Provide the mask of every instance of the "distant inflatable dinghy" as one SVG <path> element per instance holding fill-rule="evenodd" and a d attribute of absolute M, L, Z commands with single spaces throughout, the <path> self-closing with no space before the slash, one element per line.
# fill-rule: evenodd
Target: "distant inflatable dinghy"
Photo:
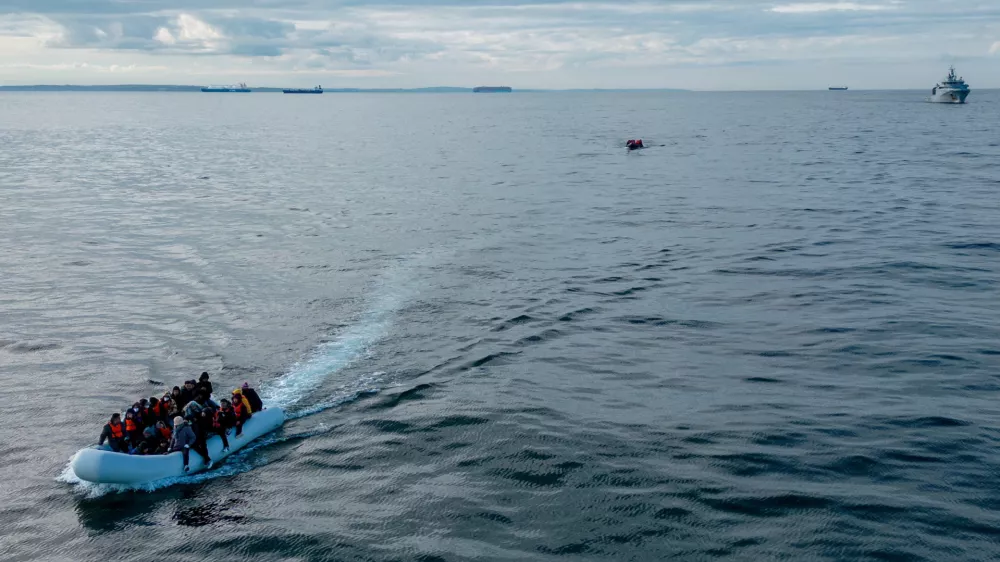
<path fill-rule="evenodd" d="M 645 148 L 641 139 L 631 139 L 626 142 L 626 147 L 630 150 L 635 150 Z"/>
<path fill-rule="evenodd" d="M 191 474 L 204 470 L 205 466 L 202 456 L 192 450 L 189 455 L 189 472 L 183 471 L 183 453 L 177 452 L 164 455 L 130 455 L 96 447 L 81 449 L 71 461 L 71 469 L 80 479 L 94 483 L 136 485 Z M 232 429 L 228 435 L 230 451 L 223 455 L 221 436 L 215 435 L 207 440 L 209 456 L 216 463 L 244 447 L 254 440 L 279 428 L 286 418 L 282 408 L 270 407 L 255 414 L 244 424 L 241 436 L 236 438 Z"/>

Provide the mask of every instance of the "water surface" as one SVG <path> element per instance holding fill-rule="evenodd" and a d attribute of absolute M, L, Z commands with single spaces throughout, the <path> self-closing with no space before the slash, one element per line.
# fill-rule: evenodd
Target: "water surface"
<path fill-rule="evenodd" d="M 848 92 L 782 93 L 236 96 L 187 94 L 7 93 L 0 96 L 0 314 L 0 544 L 6 560 L 663 560 L 984 560 L 999 556 L 1000 238 L 1000 92 L 975 91 L 961 108 L 923 103 L 924 92 Z M 68 457 L 95 439 L 110 412 L 205 370 L 222 390 L 250 380 L 294 418 L 282 429 L 217 469 L 142 491 L 77 484 L 64 474 Z M 652 148 L 627 154 L 621 143 L 636 136 Z"/>

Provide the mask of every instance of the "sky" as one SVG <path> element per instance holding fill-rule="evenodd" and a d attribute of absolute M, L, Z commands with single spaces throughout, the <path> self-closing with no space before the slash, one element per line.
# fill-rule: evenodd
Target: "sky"
<path fill-rule="evenodd" d="M 243 81 L 253 86 L 397 87 L 507 85 L 517 88 L 677 88 L 703 90 L 812 89 L 844 84 L 854 89 L 931 88 L 954 63 L 973 88 L 1000 87 L 1000 0 L 772 0 L 368 0 L 0 0 L 0 85 L 45 84 L 227 84 Z"/>

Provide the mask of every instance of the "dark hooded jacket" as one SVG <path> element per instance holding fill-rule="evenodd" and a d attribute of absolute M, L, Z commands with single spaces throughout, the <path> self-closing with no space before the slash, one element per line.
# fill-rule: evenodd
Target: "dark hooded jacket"
<path fill-rule="evenodd" d="M 242 393 L 250 405 L 252 413 L 260 412 L 263 408 L 262 401 L 255 389 L 248 387 L 242 388 Z"/>

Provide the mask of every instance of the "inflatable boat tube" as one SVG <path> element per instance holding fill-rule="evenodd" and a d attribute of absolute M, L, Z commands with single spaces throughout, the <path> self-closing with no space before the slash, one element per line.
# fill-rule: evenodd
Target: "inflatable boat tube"
<path fill-rule="evenodd" d="M 91 482 L 106 484 L 141 484 L 166 478 L 183 476 L 204 470 L 204 462 L 200 454 L 191 449 L 189 456 L 189 464 L 190 472 L 185 473 L 183 469 L 183 456 L 180 451 L 164 455 L 130 455 L 114 452 L 108 449 L 94 447 L 81 450 L 76 454 L 71 463 L 72 470 L 80 479 Z M 223 459 L 261 436 L 273 431 L 283 424 L 285 417 L 282 408 L 271 407 L 254 414 L 244 425 L 240 437 L 234 437 L 235 429 L 228 432 L 230 451 L 224 455 L 221 437 L 217 435 L 210 437 L 207 442 L 209 456 L 217 464 Z"/>

